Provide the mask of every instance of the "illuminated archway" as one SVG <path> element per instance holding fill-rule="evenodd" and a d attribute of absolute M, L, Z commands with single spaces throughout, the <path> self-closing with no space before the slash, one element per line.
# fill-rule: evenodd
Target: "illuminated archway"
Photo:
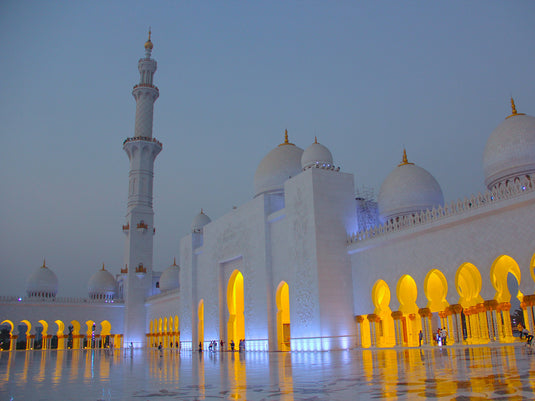
<path fill-rule="evenodd" d="M 45 350 L 49 348 L 47 343 L 48 333 L 48 324 L 49 323 L 44 320 L 39 320 L 38 322 L 41 326 L 41 330 L 39 333 L 38 327 L 35 327 L 36 336 L 34 342 L 33 348 L 36 349 L 41 349 Z"/>
<path fill-rule="evenodd" d="M 417 295 L 417 287 L 415 281 L 410 275 L 406 274 L 399 279 L 396 290 L 398 300 L 400 304 L 399 311 L 403 313 L 401 318 L 402 328 L 402 335 L 404 344 L 411 346 L 418 346 L 418 335 L 421 328 L 421 322 L 418 313 L 419 308 L 416 303 Z"/>
<path fill-rule="evenodd" d="M 521 280 L 521 271 L 516 261 L 508 255 L 502 255 L 495 260 L 490 271 L 490 279 L 492 284 L 496 291 L 494 298 L 498 303 L 510 302 L 511 298 L 511 294 L 509 290 L 507 280 L 508 274 L 512 274 L 516 279 L 519 285 Z M 516 294 L 512 294 L 516 296 L 522 303 L 523 295 L 519 290 Z"/>
<path fill-rule="evenodd" d="M 508 342 L 513 340 L 510 313 L 512 295 L 516 297 L 522 303 L 524 295 L 518 289 L 521 279 L 521 271 L 516 261 L 511 257 L 507 255 L 500 255 L 494 262 L 490 270 L 490 280 L 496 291 L 494 298 L 498 305 L 496 309 L 498 332 L 501 341 Z M 516 284 L 513 289 L 516 293 L 511 295 L 508 280 L 511 275 L 514 283 L 516 279 Z"/>
<path fill-rule="evenodd" d="M 27 320 L 21 320 L 20 322 L 19 329 L 19 334 L 17 343 L 17 349 L 30 349 L 31 347 L 31 330 L 32 326 L 30 322 Z M 20 329 L 22 325 L 26 326 L 26 330 L 24 331 Z"/>
<path fill-rule="evenodd" d="M 81 340 L 84 336 L 80 334 L 81 324 L 76 320 L 72 320 L 70 323 L 73 329 L 72 332 L 73 337 L 73 341 L 72 348 L 75 349 L 80 349 L 81 347 L 81 343 L 80 345 Z"/>
<path fill-rule="evenodd" d="M 7 324 L 9 327 L 9 343 L 4 342 L 1 349 L 4 350 L 13 350 L 15 346 L 16 342 L 17 341 L 13 341 L 13 335 L 14 325 L 12 321 L 8 320 L 5 320 L 0 323 L 0 326 L 3 326 Z"/>
<path fill-rule="evenodd" d="M 88 348 L 95 348 L 96 323 L 93 320 L 89 320 L 85 322 L 85 323 L 87 327 L 86 336 L 86 343 L 85 347 Z"/>
<path fill-rule="evenodd" d="M 237 348 L 240 339 L 245 339 L 244 308 L 244 282 L 242 273 L 237 270 L 235 270 L 230 277 L 227 289 L 227 303 L 229 315 L 229 318 L 227 326 L 228 344 L 230 344 L 232 340 Z"/>
<path fill-rule="evenodd" d="M 204 301 L 202 298 L 199 302 L 198 307 L 198 339 L 199 343 L 203 349 L 204 337 Z"/>
<path fill-rule="evenodd" d="M 164 316 L 163 321 L 162 339 L 163 338 L 162 344 L 164 348 L 168 347 L 168 333 L 169 331 L 168 318 Z"/>
<path fill-rule="evenodd" d="M 391 292 L 387 283 L 383 280 L 378 280 L 374 285 L 372 289 L 372 301 L 375 307 L 374 313 L 381 319 L 376 324 L 376 335 L 377 339 L 376 343 L 378 347 L 388 347 L 395 346 L 395 329 L 394 320 L 392 317 L 392 312 L 389 306 L 391 298 Z"/>
<path fill-rule="evenodd" d="M 179 323 L 179 319 L 177 315 L 175 315 L 174 322 L 174 327 L 175 337 L 174 339 L 175 343 L 175 347 L 178 349 L 180 346 L 180 336 Z"/>
<path fill-rule="evenodd" d="M 470 263 L 465 263 L 460 266 L 456 274 L 455 281 L 456 288 L 460 296 L 459 303 L 465 309 L 483 302 L 483 299 L 480 295 L 482 284 L 482 280 L 481 275 L 477 267 Z"/>
<path fill-rule="evenodd" d="M 289 287 L 286 282 L 282 281 L 279 285 L 276 292 L 277 318 L 277 327 L 278 345 L 280 351 L 291 351 L 291 334 L 290 325 L 291 321 L 290 314 L 290 308 Z"/>
<path fill-rule="evenodd" d="M 445 310 L 449 305 L 446 299 L 448 288 L 447 280 L 442 272 L 437 269 L 432 269 L 426 276 L 424 280 L 424 292 L 428 301 L 427 307 L 433 312 L 439 312 Z"/>
<path fill-rule="evenodd" d="M 482 280 L 481 275 L 477 267 L 470 263 L 464 263 L 457 271 L 455 279 L 456 288 L 460 296 L 459 303 L 462 307 L 461 317 L 462 337 L 468 344 L 479 344 L 488 341 L 488 333 L 486 334 L 487 339 L 484 338 L 485 332 L 480 328 L 487 325 L 487 320 L 486 315 L 477 310 L 476 305 L 482 304 L 484 301 L 480 294 L 482 286 Z"/>
<path fill-rule="evenodd" d="M 101 325 L 100 337 L 101 341 L 101 348 L 108 348 L 110 343 L 111 325 L 110 321 L 105 320 L 103 321 L 102 321 L 100 325 Z"/>

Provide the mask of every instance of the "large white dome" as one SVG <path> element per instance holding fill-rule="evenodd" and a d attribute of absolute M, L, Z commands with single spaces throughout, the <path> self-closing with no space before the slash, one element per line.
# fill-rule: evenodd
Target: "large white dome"
<path fill-rule="evenodd" d="M 28 279 L 26 283 L 26 291 L 28 296 L 33 297 L 37 297 L 52 298 L 56 296 L 58 289 L 58 279 L 55 273 L 46 266 L 45 261 L 43 261 L 43 265 L 33 272 Z"/>
<path fill-rule="evenodd" d="M 159 282 L 159 287 L 162 292 L 170 290 L 179 288 L 179 267 L 176 263 L 176 259 L 175 258 L 173 265 L 172 265 L 164 271 L 160 277 Z"/>
<path fill-rule="evenodd" d="M 378 197 L 378 206 L 380 218 L 384 222 L 397 217 L 419 213 L 425 210 L 444 205 L 444 200 L 442 191 L 436 179 L 428 172 L 424 169 L 420 167 L 408 162 L 404 150 L 403 162 L 390 173 L 381 186 Z"/>
<path fill-rule="evenodd" d="M 315 138 L 315 142 L 305 149 L 302 155 L 301 159 L 301 163 L 302 169 L 304 169 L 318 165 L 321 167 L 331 167 L 333 164 L 333 158 L 331 153 L 328 148 L 321 144 L 317 142 L 317 138 Z"/>
<path fill-rule="evenodd" d="M 485 185 L 490 189 L 499 184 L 518 177 L 535 174 L 535 117 L 517 113 L 513 101 L 512 102 L 513 114 L 505 119 L 492 133 L 486 144 L 483 157 L 483 167 L 485 175 Z"/>
<path fill-rule="evenodd" d="M 204 213 L 202 209 L 201 208 L 201 212 L 195 216 L 193 221 L 192 224 L 192 232 L 201 232 L 204 226 L 211 222 L 211 219 L 205 214 Z"/>
<path fill-rule="evenodd" d="M 105 269 L 104 264 L 101 270 L 98 270 L 90 279 L 88 283 L 88 294 L 91 299 L 113 299 L 116 291 L 116 282 L 112 274 Z"/>
<path fill-rule="evenodd" d="M 285 137 L 285 142 L 269 152 L 261 161 L 254 175 L 254 191 L 255 197 L 263 193 L 283 191 L 284 183 L 289 178 L 298 174 L 302 171 L 301 164 L 301 157 L 304 150 L 296 146 L 288 141 L 287 131 Z"/>

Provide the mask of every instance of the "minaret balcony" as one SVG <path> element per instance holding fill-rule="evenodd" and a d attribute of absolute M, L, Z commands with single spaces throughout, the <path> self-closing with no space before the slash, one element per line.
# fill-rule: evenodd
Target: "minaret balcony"
<path fill-rule="evenodd" d="M 144 233 L 148 228 L 148 225 L 142 220 L 141 222 L 137 224 L 137 230 Z"/>
<path fill-rule="evenodd" d="M 134 90 L 138 88 L 150 88 L 154 89 L 159 93 L 159 88 L 151 84 L 145 83 L 138 83 L 140 84 L 136 84 L 133 88 Z"/>
<path fill-rule="evenodd" d="M 130 227 L 129 223 L 125 224 L 127 225 L 122 225 L 122 229 L 125 234 L 128 234 Z"/>
<path fill-rule="evenodd" d="M 131 137 L 129 138 L 128 138 L 123 141 L 123 145 L 125 145 L 127 143 L 137 141 L 146 141 L 155 143 L 160 146 L 161 149 L 163 147 L 162 143 L 155 139 L 156 138 L 148 137 Z"/>
<path fill-rule="evenodd" d="M 145 267 L 144 267 L 142 263 L 141 262 L 135 270 L 136 276 L 140 278 L 144 277 L 147 271 Z"/>
<path fill-rule="evenodd" d="M 128 268 L 126 264 L 124 270 L 122 267 L 120 270 L 122 275 L 123 274 L 127 274 L 128 272 Z"/>

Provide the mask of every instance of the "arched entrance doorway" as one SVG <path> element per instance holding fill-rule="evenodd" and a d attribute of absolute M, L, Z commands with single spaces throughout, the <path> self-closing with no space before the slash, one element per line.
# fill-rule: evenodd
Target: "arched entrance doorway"
<path fill-rule="evenodd" d="M 204 338 L 204 301 L 202 298 L 199 302 L 198 307 L 198 339 L 199 345 L 201 346 L 201 350 L 203 348 Z"/>
<path fill-rule="evenodd" d="M 402 276 L 398 282 L 396 291 L 398 300 L 400 304 L 399 311 L 402 313 L 401 318 L 401 336 L 404 345 L 411 346 L 418 346 L 418 335 L 421 328 L 421 323 L 418 317 L 418 311 L 419 309 L 416 303 L 417 295 L 417 287 L 415 281 L 411 276 L 406 274 L 407 275 Z"/>
<path fill-rule="evenodd" d="M 227 289 L 227 303 L 229 315 L 229 319 L 227 325 L 228 344 L 234 343 L 237 348 L 240 340 L 245 338 L 244 311 L 244 282 L 242 272 L 235 270 L 231 275 Z"/>
<path fill-rule="evenodd" d="M 500 255 L 494 262 L 490 271 L 490 279 L 492 284 L 496 291 L 493 299 L 497 302 L 496 311 L 496 319 L 499 339 L 503 342 L 509 342 L 514 340 L 512 330 L 510 314 L 511 312 L 511 305 L 514 304 L 516 309 L 523 300 L 523 295 L 518 289 L 521 278 L 521 271 L 516 261 L 511 257 L 507 255 Z M 517 300 L 512 300 L 513 294 Z M 515 293 L 511 294 L 512 287 Z"/>
<path fill-rule="evenodd" d="M 431 315 L 431 322 L 428 318 L 423 317 L 424 322 L 428 325 L 423 327 L 426 339 L 430 342 L 435 336 L 437 329 L 442 328 L 446 329 L 448 334 L 448 343 L 453 343 L 455 338 L 454 334 L 456 330 L 460 330 L 460 326 L 456 327 L 452 318 L 452 311 L 448 308 L 449 304 L 446 299 L 448 288 L 447 280 L 442 272 L 438 269 L 431 269 L 424 279 L 424 292 L 428 300 L 427 307 Z"/>
<path fill-rule="evenodd" d="M 480 295 L 482 284 L 482 280 L 481 275 L 477 267 L 470 263 L 465 263 L 458 268 L 455 280 L 456 288 L 460 296 L 459 303 L 462 307 L 461 315 L 462 333 L 462 338 L 469 344 L 478 344 L 486 342 L 489 334 L 481 331 L 482 322 L 486 327 L 487 323 L 485 310 L 477 305 L 483 305 L 483 299 Z"/>
<path fill-rule="evenodd" d="M 280 351 L 291 351 L 290 308 L 289 287 L 286 282 L 282 281 L 279 285 L 276 292 L 277 316 L 277 325 L 278 347 Z"/>
<path fill-rule="evenodd" d="M 392 312 L 389 306 L 391 298 L 391 293 L 388 284 L 383 280 L 378 280 L 375 284 L 372 290 L 372 301 L 375 307 L 374 313 L 379 318 L 376 323 L 376 343 L 378 347 L 390 347 L 395 346 L 395 331 L 394 320 L 392 316 Z"/>

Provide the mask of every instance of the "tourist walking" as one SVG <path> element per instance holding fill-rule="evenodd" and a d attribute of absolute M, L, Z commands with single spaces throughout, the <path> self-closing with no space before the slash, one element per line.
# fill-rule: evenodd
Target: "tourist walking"
<path fill-rule="evenodd" d="M 419 341 L 419 347 L 421 347 L 423 338 L 423 334 L 422 330 L 420 330 L 418 335 Z"/>

